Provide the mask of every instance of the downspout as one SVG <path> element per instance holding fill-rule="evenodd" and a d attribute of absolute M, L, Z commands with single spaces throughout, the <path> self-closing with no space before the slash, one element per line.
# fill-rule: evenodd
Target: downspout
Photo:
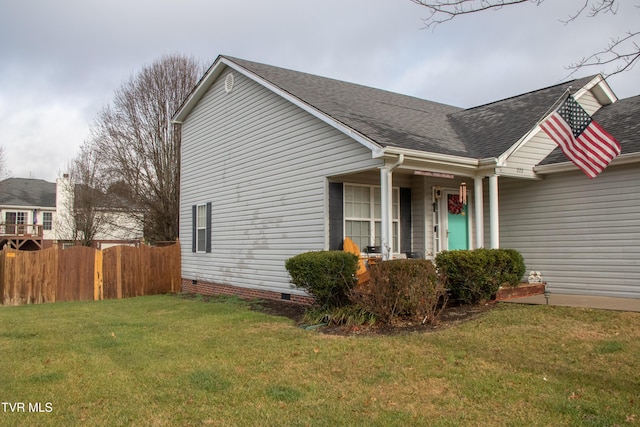
<path fill-rule="evenodd" d="M 398 160 L 393 165 L 389 166 L 389 171 L 391 172 L 404 163 L 405 157 L 402 153 L 398 155 Z"/>
<path fill-rule="evenodd" d="M 392 189 L 392 174 L 395 169 L 404 163 L 404 154 L 399 154 L 397 160 L 394 164 L 382 167 L 380 180 L 381 182 L 381 242 L 382 260 L 388 260 L 391 258 L 392 242 L 392 202 L 393 198 Z"/>

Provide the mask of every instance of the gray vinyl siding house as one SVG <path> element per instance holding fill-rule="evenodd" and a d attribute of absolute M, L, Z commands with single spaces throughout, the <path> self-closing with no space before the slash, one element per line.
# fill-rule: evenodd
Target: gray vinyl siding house
<path fill-rule="evenodd" d="M 289 286 L 284 260 L 301 252 L 302 247 L 317 251 L 328 246 L 325 221 L 328 190 L 327 175 L 353 173 L 378 167 L 382 162 L 371 158 L 370 150 L 248 78 L 236 73 L 232 96 L 220 96 L 224 91 L 225 76 L 218 80 L 197 105 L 183 124 L 183 136 L 181 190 L 181 236 L 189 236 L 192 231 L 192 206 L 212 201 L 211 218 L 211 253 L 193 252 L 192 239 L 183 239 L 183 276 L 191 279 L 263 289 L 276 292 L 288 292 Z"/>
<path fill-rule="evenodd" d="M 640 156 L 640 96 L 619 101 L 599 74 L 470 109 L 464 109 L 348 83 L 220 55 L 173 119 L 182 126 L 182 146 L 180 232 L 183 286 L 190 291 L 235 293 L 270 298 L 304 298 L 304 293 L 291 287 L 284 260 L 305 251 L 339 249 L 345 236 L 353 239 L 364 252 L 365 246 L 377 247 L 385 258 L 416 256 L 432 259 L 442 250 L 507 247 L 522 251 L 528 269 L 540 271 L 553 292 L 640 298 L 640 191 L 638 187 Z M 581 105 L 622 144 L 622 154 L 599 176 L 592 181 L 566 160 L 538 125 L 568 88 Z M 467 205 L 460 203 L 460 187 L 467 188 Z"/>

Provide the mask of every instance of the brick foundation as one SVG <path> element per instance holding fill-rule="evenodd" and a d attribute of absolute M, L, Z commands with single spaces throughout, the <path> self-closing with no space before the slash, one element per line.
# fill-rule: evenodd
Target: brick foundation
<path fill-rule="evenodd" d="M 516 287 L 512 287 L 500 288 L 496 294 L 496 301 L 505 300 L 513 298 L 524 297 L 542 294 L 544 294 L 546 283 L 531 284 L 527 283 L 522 283 Z"/>
<path fill-rule="evenodd" d="M 262 299 L 286 301 L 299 304 L 310 305 L 314 303 L 313 297 L 300 295 L 263 290 L 225 285 L 217 284 L 198 280 L 198 281 L 186 279 L 183 278 L 181 282 L 182 284 L 182 291 L 188 293 L 193 293 L 205 295 L 232 295 L 247 299 Z"/>

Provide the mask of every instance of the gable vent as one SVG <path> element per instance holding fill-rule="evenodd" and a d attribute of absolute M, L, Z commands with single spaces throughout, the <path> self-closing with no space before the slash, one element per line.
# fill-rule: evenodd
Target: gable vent
<path fill-rule="evenodd" d="M 229 73 L 226 78 L 225 81 L 225 92 L 228 93 L 232 91 L 234 84 L 234 75 L 231 73 Z"/>

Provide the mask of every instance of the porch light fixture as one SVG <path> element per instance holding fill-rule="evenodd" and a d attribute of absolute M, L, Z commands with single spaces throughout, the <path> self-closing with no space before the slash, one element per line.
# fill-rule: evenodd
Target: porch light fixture
<path fill-rule="evenodd" d="M 459 190 L 459 201 L 464 205 L 468 204 L 467 203 L 467 189 L 466 182 L 462 182 L 460 185 Z"/>

